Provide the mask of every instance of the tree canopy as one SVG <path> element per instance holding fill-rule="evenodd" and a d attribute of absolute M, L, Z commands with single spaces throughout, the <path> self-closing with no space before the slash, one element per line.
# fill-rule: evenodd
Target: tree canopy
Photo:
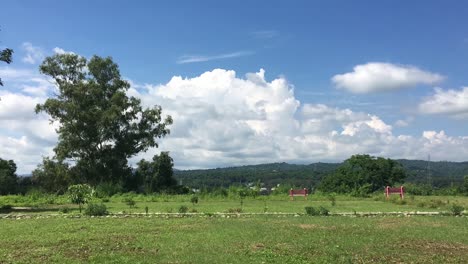
<path fill-rule="evenodd" d="M 177 181 L 173 175 L 173 159 L 169 156 L 169 152 L 161 152 L 161 155 L 155 155 L 152 161 L 141 160 L 138 164 L 136 172 L 137 177 L 144 183 L 145 192 L 149 193 L 156 192 L 164 191 L 168 190 L 177 186 Z"/>
<path fill-rule="evenodd" d="M 157 139 L 166 136 L 171 131 L 167 128 L 172 122 L 171 116 L 166 116 L 163 121 L 161 107 L 143 108 L 140 100 L 126 94 L 131 84 L 121 78 L 118 66 L 110 57 L 104 58 L 95 55 L 90 60 L 75 54 L 58 54 L 46 58 L 40 67 L 40 72 L 52 78 L 57 85 L 58 93 L 55 97 L 49 98 L 43 103 L 36 106 L 36 113 L 44 112 L 50 115 L 52 122 L 59 122 L 59 127 L 57 131 L 59 135 L 58 143 L 54 150 L 59 161 L 68 160 L 72 161 L 74 165 L 71 169 L 76 182 L 86 182 L 94 185 L 104 182 L 120 182 L 131 173 L 127 159 L 151 147 L 157 147 Z"/>
<path fill-rule="evenodd" d="M 396 161 L 379 157 L 375 157 L 368 155 L 353 155 L 348 159 L 333 173 L 325 177 L 320 184 L 319 189 L 325 192 L 350 193 L 354 192 L 355 194 L 362 195 L 381 190 L 386 186 L 390 186 L 403 181 L 406 177 L 406 173 L 403 167 Z"/>
<path fill-rule="evenodd" d="M 17 178 L 16 171 L 17 167 L 14 161 L 12 160 L 4 160 L 0 158 L 0 195 L 11 194 L 15 193 L 17 188 Z"/>

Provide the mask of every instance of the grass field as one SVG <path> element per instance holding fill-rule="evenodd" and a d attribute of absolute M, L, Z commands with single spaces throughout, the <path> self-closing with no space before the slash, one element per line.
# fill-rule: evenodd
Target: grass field
<path fill-rule="evenodd" d="M 387 201 L 381 194 L 370 198 L 358 198 L 347 196 L 335 196 L 336 202 L 333 206 L 329 197 L 324 195 L 311 195 L 306 202 L 302 197 L 297 197 L 295 201 L 290 201 L 286 195 L 264 196 L 259 196 L 255 198 L 245 198 L 241 204 L 240 199 L 235 197 L 224 198 L 220 197 L 199 197 L 199 203 L 193 205 L 190 201 L 191 195 L 127 195 L 123 194 L 104 199 L 95 198 L 93 202 L 98 203 L 104 202 L 110 213 L 124 212 L 129 213 L 144 213 L 147 206 L 150 213 L 158 213 L 177 212 L 181 206 L 186 206 L 191 211 L 206 213 L 226 212 L 230 209 L 242 208 L 242 212 L 249 213 L 277 212 L 290 213 L 304 213 L 304 206 L 324 206 L 334 213 L 349 212 L 412 212 L 416 211 L 447 212 L 452 204 L 459 204 L 468 209 L 468 197 L 460 196 L 408 196 L 401 202 L 396 195 Z M 42 197 L 16 196 L 0 196 L 0 205 L 5 204 L 20 207 L 32 207 L 31 213 L 57 213 L 60 208 L 67 207 L 77 211 L 77 206 L 69 203 L 66 196 L 49 196 Z M 127 206 L 124 200 L 130 196 L 137 204 L 133 207 Z"/>
<path fill-rule="evenodd" d="M 148 217 L 132 218 L 88 218 L 72 219 L 54 218 L 44 219 L 0 220 L 0 263 L 78 263 L 82 262 L 107 263 L 376 263 L 468 263 L 468 219 L 464 217 L 439 216 L 435 217 L 320 217 L 302 216 L 296 217 L 207 218 L 152 218 Z"/>

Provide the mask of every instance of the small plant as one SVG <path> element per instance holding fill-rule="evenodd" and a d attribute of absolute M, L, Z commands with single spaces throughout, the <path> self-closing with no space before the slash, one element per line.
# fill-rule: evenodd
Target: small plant
<path fill-rule="evenodd" d="M 230 208 L 226 211 L 229 213 L 240 213 L 242 212 L 242 208 Z"/>
<path fill-rule="evenodd" d="M 326 216 L 330 215 L 329 214 L 329 210 L 327 208 L 320 206 L 318 210 L 319 211 L 319 215 Z"/>
<path fill-rule="evenodd" d="M 190 211 L 192 213 L 198 213 L 198 212 L 195 208 L 191 208 Z"/>
<path fill-rule="evenodd" d="M 198 196 L 192 196 L 190 201 L 193 205 L 198 204 L 199 200 Z"/>
<path fill-rule="evenodd" d="M 145 206 L 145 212 L 147 216 L 148 214 L 149 208 L 147 207 L 149 206 Z"/>
<path fill-rule="evenodd" d="M 68 194 L 70 199 L 72 203 L 78 204 L 79 206 L 80 214 L 82 210 L 82 205 L 86 203 L 90 200 L 93 195 L 93 190 L 91 186 L 87 184 L 76 184 L 78 185 L 73 185 L 69 186 L 68 190 Z"/>
<path fill-rule="evenodd" d="M 426 204 L 424 201 L 421 201 L 417 203 L 417 206 L 423 208 L 427 205 Z"/>
<path fill-rule="evenodd" d="M 107 209 L 107 207 L 103 204 L 96 204 L 90 203 L 85 210 L 85 215 L 92 216 L 102 216 L 108 214 Z"/>
<path fill-rule="evenodd" d="M 183 205 L 181 205 L 178 210 L 179 213 L 187 213 L 189 209 L 187 206 Z"/>
<path fill-rule="evenodd" d="M 329 214 L 329 210 L 327 208 L 320 206 L 317 210 L 317 208 L 310 206 L 306 206 L 305 209 L 307 215 L 316 216 L 322 215 L 323 216 L 328 216 Z"/>
<path fill-rule="evenodd" d="M 336 199 L 335 195 L 331 195 L 329 196 L 328 197 L 329 201 L 330 201 L 332 206 L 335 206 L 336 204 Z"/>
<path fill-rule="evenodd" d="M 314 207 L 310 206 L 306 206 L 308 207 L 305 207 L 306 214 L 309 215 L 314 216 L 319 215 L 319 211 Z"/>
<path fill-rule="evenodd" d="M 107 203 L 111 201 L 110 200 L 109 198 L 101 198 L 101 202 L 103 203 Z"/>
<path fill-rule="evenodd" d="M 66 207 L 61 207 L 59 210 L 59 212 L 66 214 L 70 212 L 72 210 L 70 208 L 65 206 Z"/>
<path fill-rule="evenodd" d="M 457 216 L 461 216 L 464 210 L 464 207 L 460 205 L 456 204 L 452 204 L 449 208 L 449 209 L 452 214 L 452 215 Z"/>
<path fill-rule="evenodd" d="M 123 202 L 131 208 L 134 208 L 136 204 L 136 203 L 133 199 L 132 197 L 127 197 L 123 199 Z"/>

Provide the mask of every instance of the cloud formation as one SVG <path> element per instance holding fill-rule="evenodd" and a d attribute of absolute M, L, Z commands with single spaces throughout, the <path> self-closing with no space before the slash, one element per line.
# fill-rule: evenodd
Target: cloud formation
<path fill-rule="evenodd" d="M 25 57 L 22 58 L 22 61 L 29 64 L 35 64 L 43 60 L 45 56 L 44 53 L 44 51 L 39 47 L 34 46 L 30 43 L 28 42 L 26 42 L 22 44 L 22 47 L 25 51 L 26 52 Z"/>
<path fill-rule="evenodd" d="M 361 94 L 389 91 L 412 87 L 422 84 L 428 85 L 437 83 L 445 79 L 442 75 L 422 70 L 414 66 L 408 65 L 397 65 L 388 63 L 374 62 L 358 65 L 354 67 L 352 72 L 336 75 L 332 77 L 332 81 L 337 88 L 345 90 L 352 93 Z"/>
<path fill-rule="evenodd" d="M 293 85 L 281 77 L 268 81 L 263 69 L 240 78 L 233 70 L 215 69 L 192 78 L 173 77 L 165 84 L 155 85 L 132 82 L 128 94 L 140 98 L 145 106 L 161 105 L 165 114 L 171 114 L 174 119 L 170 135 L 160 141 L 160 148 L 151 150 L 131 159 L 132 165 L 142 158 L 148 159 L 161 151 L 170 151 L 177 168 L 207 168 L 275 162 L 309 163 L 319 161 L 340 161 L 356 153 L 363 153 L 394 158 L 425 158 L 429 152 L 434 159 L 459 161 L 468 156 L 468 137 L 452 137 L 441 131 L 422 131 L 416 136 L 395 134 L 391 125 L 377 115 L 319 104 L 302 103 L 295 97 Z M 0 93 L 0 157 L 16 160 L 19 173 L 30 173 L 41 161 L 43 156 L 50 156 L 57 141 L 55 130 L 57 124 L 50 125 L 46 115 L 33 113 L 36 103 L 42 103 L 55 88 L 47 80 L 31 71 L 11 68 L 0 68 L 0 74 L 6 73 L 10 81 Z"/>
<path fill-rule="evenodd" d="M 455 90 L 451 89 L 447 90 L 444 90 L 440 88 L 435 88 L 435 93 L 431 96 L 424 99 L 419 105 L 419 111 L 424 114 L 442 114 L 450 116 L 456 118 L 468 118 L 468 87 L 464 87 L 460 90 Z"/>
<path fill-rule="evenodd" d="M 200 62 L 204 62 L 208 61 L 226 59 L 239 57 L 248 56 L 254 54 L 254 52 L 252 51 L 238 51 L 236 52 L 229 53 L 214 55 L 186 55 L 182 56 L 177 60 L 177 64 L 183 64 Z"/>

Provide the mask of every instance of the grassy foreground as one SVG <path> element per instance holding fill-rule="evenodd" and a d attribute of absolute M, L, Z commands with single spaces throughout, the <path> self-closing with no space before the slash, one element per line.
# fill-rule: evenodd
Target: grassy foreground
<path fill-rule="evenodd" d="M 107 263 L 370 263 L 399 262 L 430 263 L 468 263 L 468 219 L 464 217 L 379 217 L 363 218 L 341 217 L 318 217 L 302 216 L 296 217 L 211 218 L 170 218 L 166 219 L 145 217 L 139 218 L 88 218 L 70 219 L 56 218 L 42 219 L 0 219 L 0 263 L 80 263 L 84 262 Z"/>

